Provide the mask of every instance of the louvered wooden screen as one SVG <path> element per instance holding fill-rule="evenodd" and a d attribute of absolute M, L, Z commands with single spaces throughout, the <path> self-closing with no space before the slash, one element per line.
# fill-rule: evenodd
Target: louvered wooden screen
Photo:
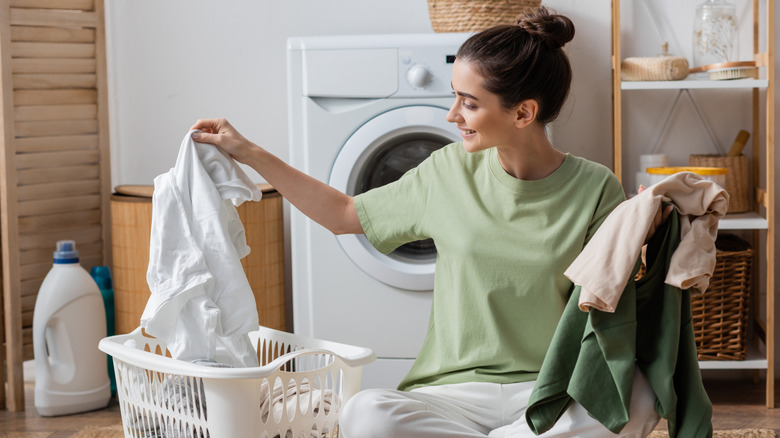
<path fill-rule="evenodd" d="M 106 97 L 105 50 L 102 0 L 0 0 L 0 70 L 2 74 L 2 98 L 0 109 L 3 121 L 0 139 L 0 205 L 1 209 L 3 297 L 8 389 L 8 410 L 24 409 L 22 361 L 33 358 L 32 337 L 33 311 L 38 290 L 52 263 L 52 254 L 58 240 L 69 239 L 76 240 L 83 267 L 108 264 L 110 223 L 108 203 L 110 196 L 109 160 Z"/>

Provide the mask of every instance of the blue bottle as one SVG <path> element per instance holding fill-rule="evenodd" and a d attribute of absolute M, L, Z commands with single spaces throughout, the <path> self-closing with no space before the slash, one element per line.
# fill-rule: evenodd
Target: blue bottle
<path fill-rule="evenodd" d="M 97 284 L 100 290 L 103 300 L 105 308 L 106 318 L 107 336 L 111 336 L 115 335 L 115 321 L 114 298 L 113 285 L 109 267 L 105 266 L 95 266 L 91 268 L 90 274 Z M 108 371 L 111 384 L 111 394 L 116 396 L 116 382 L 112 357 L 108 355 L 107 360 Z"/>

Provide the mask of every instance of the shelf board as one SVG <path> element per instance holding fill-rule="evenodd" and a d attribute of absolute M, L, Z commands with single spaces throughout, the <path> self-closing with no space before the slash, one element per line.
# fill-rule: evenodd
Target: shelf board
<path fill-rule="evenodd" d="M 700 369 L 717 369 L 721 370 L 734 369 L 767 369 L 768 365 L 767 359 L 753 346 L 749 346 L 746 359 L 739 361 L 713 361 L 709 360 L 705 361 L 698 361 Z"/>
<path fill-rule="evenodd" d="M 751 230 L 768 229 L 768 223 L 765 218 L 754 212 L 744 213 L 728 214 L 719 221 L 719 230 Z"/>
<path fill-rule="evenodd" d="M 698 78 L 692 75 L 683 80 L 671 81 L 621 81 L 621 90 L 659 90 L 704 89 L 733 89 L 768 88 L 768 80 L 764 79 L 747 79 L 725 80 L 711 80 L 703 78 Z"/>

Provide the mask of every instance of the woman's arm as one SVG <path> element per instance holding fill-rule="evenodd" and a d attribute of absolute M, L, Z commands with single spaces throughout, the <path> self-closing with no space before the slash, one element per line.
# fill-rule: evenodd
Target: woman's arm
<path fill-rule="evenodd" d="M 234 159 L 253 168 L 284 197 L 303 213 L 335 234 L 362 234 L 363 230 L 357 215 L 353 197 L 345 194 L 293 168 L 269 152 L 247 140 L 224 119 L 200 119 L 190 128 L 204 131 L 193 135 L 193 139 L 199 142 L 213 144 L 228 152 Z"/>

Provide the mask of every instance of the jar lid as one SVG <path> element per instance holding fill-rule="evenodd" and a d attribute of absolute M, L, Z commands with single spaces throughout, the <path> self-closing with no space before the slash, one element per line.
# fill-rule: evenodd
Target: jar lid
<path fill-rule="evenodd" d="M 702 176 L 725 175 L 729 172 L 727 168 L 713 167 L 653 167 L 645 169 L 648 174 L 665 175 L 669 175 L 681 172 L 691 172 Z"/>

